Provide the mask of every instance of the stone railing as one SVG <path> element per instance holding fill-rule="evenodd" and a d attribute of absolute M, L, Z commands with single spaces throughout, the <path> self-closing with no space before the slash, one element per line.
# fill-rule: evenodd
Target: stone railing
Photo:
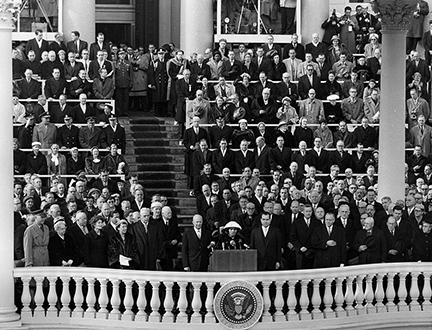
<path fill-rule="evenodd" d="M 16 281 L 16 302 L 23 324 L 54 324 L 66 322 L 70 324 L 84 324 L 92 320 L 109 320 L 109 326 L 131 326 L 150 327 L 156 323 L 174 326 L 174 323 L 198 323 L 209 328 L 217 322 L 214 312 L 213 301 L 217 290 L 223 285 L 231 281 L 245 281 L 257 286 L 263 297 L 264 307 L 258 328 L 284 328 L 302 324 L 318 324 L 324 319 L 346 325 L 350 322 L 366 322 L 362 317 L 365 313 L 369 322 L 375 318 L 381 323 L 384 317 L 389 322 L 421 322 L 432 325 L 431 281 L 432 263 L 401 263 L 397 264 L 380 264 L 324 269 L 294 271 L 239 273 L 192 273 L 131 271 L 107 269 L 46 267 L 42 268 L 15 268 L 14 273 Z M 405 312 L 412 316 L 407 319 Z"/>

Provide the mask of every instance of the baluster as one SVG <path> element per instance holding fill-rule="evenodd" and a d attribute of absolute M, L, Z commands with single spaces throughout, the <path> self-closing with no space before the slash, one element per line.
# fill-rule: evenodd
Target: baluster
<path fill-rule="evenodd" d="M 71 314 L 71 317 L 76 318 L 82 318 L 83 316 L 83 312 L 84 312 L 82 307 L 84 296 L 83 298 L 82 285 L 83 279 L 82 277 L 78 277 L 78 278 L 74 280 L 76 284 L 76 288 L 74 298 L 75 307 Z"/>
<path fill-rule="evenodd" d="M 273 320 L 272 316 L 269 311 L 271 304 L 269 289 L 271 282 L 269 282 L 265 281 L 267 282 L 262 282 L 263 292 L 263 297 L 264 303 L 262 317 L 262 322 L 272 322 Z"/>
<path fill-rule="evenodd" d="M 145 294 L 146 280 L 142 282 L 138 283 L 139 287 L 139 289 L 137 301 L 137 306 L 139 310 L 135 317 L 135 321 L 147 321 L 147 314 L 145 310 L 146 308 L 147 302 Z M 168 291 L 167 294 L 168 296 Z"/>
<path fill-rule="evenodd" d="M 36 306 L 34 310 L 34 317 L 40 317 L 45 316 L 45 311 L 43 307 L 44 300 L 43 289 L 43 285 L 44 277 L 35 277 L 36 285 L 36 290 L 35 294 L 34 299 Z"/>
<path fill-rule="evenodd" d="M 409 307 L 406 302 L 407 294 L 406 283 L 406 279 L 407 273 L 399 273 L 399 279 L 398 298 L 399 298 L 398 309 L 400 311 L 408 311 Z"/>
<path fill-rule="evenodd" d="M 394 286 L 394 278 L 396 275 L 396 273 L 388 273 L 387 278 L 387 283 L 386 294 L 387 302 L 386 306 L 387 312 L 393 312 L 397 311 L 397 306 L 394 301 L 395 299 L 396 294 Z"/>
<path fill-rule="evenodd" d="M 322 301 L 320 293 L 320 288 L 321 280 L 319 279 L 313 279 L 313 292 L 311 300 L 312 306 L 313 304 L 312 317 L 314 319 L 321 319 L 325 317 L 320 309 L 320 306 Z"/>
<path fill-rule="evenodd" d="M 325 318 L 333 318 L 335 317 L 335 313 L 332 308 L 333 300 L 333 296 L 331 290 L 331 286 L 334 279 L 332 278 L 327 278 L 323 281 L 325 281 L 325 288 L 323 300 L 324 306 L 324 312 Z"/>
<path fill-rule="evenodd" d="M 411 273 L 411 279 L 410 298 L 411 296 L 410 309 L 412 311 L 420 311 L 421 307 L 418 301 L 420 293 L 419 291 L 418 282 L 418 278 L 419 274 L 418 272 L 415 272 Z"/>
<path fill-rule="evenodd" d="M 295 295 L 295 288 L 297 281 L 295 280 L 290 280 L 292 281 L 288 281 L 288 293 L 287 302 L 288 310 L 287 317 L 288 321 L 298 321 L 299 319 L 299 315 L 295 310 L 297 303 L 297 299 Z"/>
<path fill-rule="evenodd" d="M 56 283 L 57 277 L 50 277 L 49 280 L 49 287 L 48 300 L 49 306 L 47 312 L 47 317 L 55 317 L 55 319 L 58 315 L 57 302 Z"/>
<path fill-rule="evenodd" d="M 174 302 L 172 294 L 172 290 L 174 283 L 170 281 L 168 281 L 164 284 L 166 288 L 166 293 L 164 303 L 165 313 L 162 318 L 162 322 L 169 323 L 174 323 L 174 313 L 173 315 Z"/>
<path fill-rule="evenodd" d="M 311 315 L 308 310 L 309 304 L 309 299 L 307 290 L 308 288 L 308 283 L 311 281 L 308 279 L 306 280 L 302 280 L 300 281 L 301 285 L 301 293 L 299 302 L 300 304 L 301 309 L 300 314 L 300 320 L 309 320 L 311 319 Z"/>
<path fill-rule="evenodd" d="M 124 303 L 125 310 L 122 316 L 121 315 L 121 320 L 133 321 L 134 319 L 134 314 L 132 311 L 132 309 L 134 301 L 132 295 L 132 286 L 134 282 L 134 281 L 130 280 L 126 280 L 125 283 L 125 295 L 123 305 Z"/>
<path fill-rule="evenodd" d="M 188 304 L 186 296 L 186 288 L 188 284 L 187 282 L 178 282 L 180 289 L 179 297 L 178 302 L 178 306 L 179 312 L 176 318 L 176 323 L 187 323 L 188 321 L 188 316 L 186 313 L 186 311 Z"/>
<path fill-rule="evenodd" d="M 386 311 L 386 309 L 383 303 L 383 300 L 385 296 L 383 286 L 383 281 L 384 275 L 380 273 L 379 272 L 376 276 L 376 284 L 375 297 L 376 301 L 375 308 L 377 313 L 381 313 Z"/>
<path fill-rule="evenodd" d="M 87 305 L 87 309 L 84 313 L 84 318 L 93 319 L 96 317 L 96 311 L 94 307 L 95 306 L 96 298 L 94 289 L 94 285 L 96 280 L 95 278 L 88 278 L 87 280 L 88 286 L 88 290 L 86 298 Z"/>
<path fill-rule="evenodd" d="M 423 273 L 424 275 L 424 286 L 422 291 L 422 295 L 424 299 L 422 306 L 423 311 L 431 311 L 432 309 L 431 298 L 432 294 L 431 285 L 431 274 L 429 273 Z"/>
<path fill-rule="evenodd" d="M 22 310 L 21 311 L 21 320 L 23 321 L 30 320 L 32 317 L 32 310 L 30 309 L 31 297 L 29 286 L 30 284 L 31 277 L 29 278 L 22 277 L 23 286 L 23 290 L 21 299 L 23 306 Z"/>
<path fill-rule="evenodd" d="M 365 309 L 363 305 L 364 298 L 363 287 L 363 280 L 365 275 L 358 275 L 356 278 L 356 288 L 355 292 L 356 310 L 358 315 L 362 315 L 365 314 Z"/>
<path fill-rule="evenodd" d="M 344 302 L 344 298 L 342 285 L 343 285 L 344 278 L 340 277 L 336 277 L 336 289 L 334 298 L 336 307 L 335 310 L 335 316 L 338 317 L 345 317 L 346 313 L 342 306 Z"/>
<path fill-rule="evenodd" d="M 345 299 L 346 305 L 345 309 L 347 317 L 348 316 L 352 316 L 357 314 L 355 308 L 353 307 L 354 299 L 353 284 L 354 278 L 350 276 L 346 279 L 346 286 Z"/>
<path fill-rule="evenodd" d="M 119 320 L 120 318 L 120 313 L 119 309 L 121 301 L 120 297 L 119 288 L 120 280 L 115 279 L 111 281 L 112 283 L 112 292 L 111 301 L 112 309 L 108 317 L 108 319 L 113 320 Z"/>
<path fill-rule="evenodd" d="M 152 310 L 150 314 L 149 315 L 148 321 L 151 322 L 160 322 L 160 315 L 159 311 L 160 303 L 159 292 L 159 288 L 160 282 L 156 281 L 151 281 L 150 283 L 152 287 L 152 294 L 150 302 L 150 305 Z"/>
<path fill-rule="evenodd" d="M 205 301 L 206 313 L 204 317 L 204 323 L 216 323 L 216 319 L 215 318 L 213 305 L 214 295 L 214 287 L 216 283 L 210 282 L 206 282 L 207 292 L 206 300 Z"/>
<path fill-rule="evenodd" d="M 107 319 L 108 317 L 109 312 L 107 309 L 107 307 L 109 300 L 107 289 L 107 287 L 108 279 L 101 279 L 99 280 L 100 286 L 100 293 L 98 298 L 98 302 L 100 307 L 96 314 L 96 318 L 99 319 Z"/>
<path fill-rule="evenodd" d="M 366 277 L 366 286 L 365 293 L 364 293 L 366 305 L 365 304 L 366 312 L 367 313 L 376 313 L 376 309 L 373 305 L 374 294 L 372 286 L 372 280 L 374 275 L 369 275 L 369 273 Z"/>
<path fill-rule="evenodd" d="M 275 307 L 274 320 L 276 322 L 286 321 L 287 319 L 284 313 L 283 312 L 284 303 L 283 294 L 283 287 L 285 282 L 283 281 L 276 281 L 275 284 L 276 290 L 276 294 L 274 302 Z"/>
<path fill-rule="evenodd" d="M 71 310 L 70 305 L 71 301 L 70 286 L 70 277 L 65 277 L 67 278 L 61 278 L 62 286 L 62 290 L 60 296 L 60 301 L 61 305 L 59 313 L 59 317 L 62 318 L 70 318 L 71 316 Z"/>
<path fill-rule="evenodd" d="M 193 296 L 191 306 L 192 308 L 191 323 L 202 323 L 202 316 L 200 312 L 202 306 L 200 294 L 200 290 L 202 283 L 196 282 L 192 282 L 193 288 Z"/>

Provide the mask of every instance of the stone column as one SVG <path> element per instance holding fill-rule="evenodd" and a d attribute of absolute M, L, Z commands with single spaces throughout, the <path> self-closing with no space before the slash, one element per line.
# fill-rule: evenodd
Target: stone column
<path fill-rule="evenodd" d="M 95 27 L 96 23 L 95 14 L 95 0 L 74 0 L 72 1 L 68 0 L 63 2 L 63 32 L 66 40 L 70 40 L 70 32 L 76 30 L 80 32 L 80 38 L 85 41 L 87 41 L 89 45 L 96 40 L 95 37 Z"/>
<path fill-rule="evenodd" d="M 301 0 L 301 40 L 304 45 L 307 43 L 311 42 L 313 32 L 314 33 L 319 33 L 322 39 L 324 31 L 321 27 L 321 25 L 327 17 L 328 18 L 330 13 L 329 0 Z"/>
<path fill-rule="evenodd" d="M 377 0 L 376 5 L 382 16 L 382 48 L 381 89 L 381 97 L 379 143 L 379 156 L 378 199 L 389 195 L 393 201 L 404 199 L 405 147 L 405 60 L 406 34 L 409 15 L 412 11 L 407 9 L 402 10 L 403 6 L 413 6 L 412 1 L 408 0 Z"/>
<path fill-rule="evenodd" d="M 204 52 L 205 48 L 211 47 L 213 39 L 213 0 L 181 0 L 181 23 L 180 48 L 184 50 L 187 59 L 194 52 Z"/>
<path fill-rule="evenodd" d="M 4 1 L 0 6 L 0 44 L 5 48 L 0 53 L 0 98 L 4 111 L 1 112 L 0 129 L 0 140 L 4 147 L 2 151 L 2 162 L 0 162 L 0 198 L 4 201 L 2 204 L 2 224 L 0 232 L 0 240 L 1 244 L 0 253 L 0 279 L 1 283 L 0 288 L 0 328 L 20 327 L 19 315 L 15 313 L 14 296 L 14 279 L 13 275 L 14 263 L 14 239 L 13 194 L 13 155 L 12 148 L 13 128 L 11 120 L 10 111 L 12 108 L 12 61 L 11 57 L 12 35 L 13 26 L 12 19 L 12 15 L 6 11 L 8 4 L 13 1 Z"/>
<path fill-rule="evenodd" d="M 162 45 L 171 42 L 171 12 L 172 8 L 171 0 L 159 0 L 159 44 Z"/>

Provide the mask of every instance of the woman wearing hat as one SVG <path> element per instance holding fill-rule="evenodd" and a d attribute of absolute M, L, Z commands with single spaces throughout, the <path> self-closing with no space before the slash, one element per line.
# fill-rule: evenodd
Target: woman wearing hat
<path fill-rule="evenodd" d="M 48 174 L 52 175 L 53 174 L 59 174 L 57 175 L 67 174 L 66 160 L 65 156 L 59 153 L 59 149 L 60 149 L 58 144 L 54 144 L 51 146 L 51 150 L 50 154 L 46 155 L 48 171 Z"/>
<path fill-rule="evenodd" d="M 282 100 L 282 105 L 277 111 L 276 116 L 280 123 L 284 122 L 288 124 L 297 124 L 299 119 L 298 115 L 295 108 L 291 106 L 291 98 L 287 96 L 285 96 Z"/>
<path fill-rule="evenodd" d="M 281 81 L 282 79 L 282 74 L 287 71 L 285 64 L 281 61 L 279 53 L 275 53 L 272 57 L 272 71 L 270 72 L 269 79 L 275 81 Z"/>
<path fill-rule="evenodd" d="M 322 98 L 326 98 L 330 95 L 336 95 L 341 96 L 342 94 L 342 87 L 336 79 L 336 73 L 332 70 L 330 70 L 327 77 L 326 82 L 321 85 L 322 87 Z M 324 77 L 321 78 L 324 79 Z"/>
<path fill-rule="evenodd" d="M 125 220 L 120 220 L 117 226 L 117 231 L 116 235 L 112 238 L 108 245 L 108 260 L 110 268 L 135 269 L 139 263 L 137 248 L 134 236 L 128 232 L 128 222 Z"/>
<path fill-rule="evenodd" d="M 91 155 L 85 159 L 85 170 L 87 174 L 99 174 L 105 167 L 103 159 L 101 159 L 98 147 L 95 146 L 91 148 Z"/>
<path fill-rule="evenodd" d="M 243 249 L 247 248 L 244 243 L 246 239 L 238 232 L 243 228 L 235 221 L 229 221 L 224 227 L 218 241 L 216 245 L 216 249 L 226 250 L 230 250 Z"/>
<path fill-rule="evenodd" d="M 327 122 L 330 124 L 338 124 L 342 119 L 343 121 L 343 113 L 341 108 L 341 104 L 337 102 L 340 98 L 337 94 L 332 94 L 326 97 L 329 102 L 324 103 L 324 110 L 325 118 L 327 118 Z"/>
<path fill-rule="evenodd" d="M 108 248 L 108 240 L 103 230 L 105 226 L 104 218 L 100 215 L 96 215 L 90 219 L 90 225 L 92 226 L 92 230 L 87 234 L 84 244 L 84 249 L 85 253 L 84 260 L 85 265 L 89 267 L 101 267 L 105 268 L 108 267 L 108 256 L 107 252 Z"/>
<path fill-rule="evenodd" d="M 332 68 L 333 64 L 339 61 L 339 55 L 343 52 L 347 54 L 347 58 L 350 62 L 352 58 L 352 54 L 345 45 L 341 43 L 339 36 L 335 35 L 333 35 L 331 39 L 331 44 L 328 49 L 328 60 Z"/>
<path fill-rule="evenodd" d="M 369 36 L 369 43 L 366 44 L 364 50 L 364 54 L 366 58 L 367 59 L 373 57 L 375 52 L 375 49 L 380 49 L 381 51 L 381 44 L 379 44 L 378 39 L 378 34 L 374 33 L 371 33 Z"/>

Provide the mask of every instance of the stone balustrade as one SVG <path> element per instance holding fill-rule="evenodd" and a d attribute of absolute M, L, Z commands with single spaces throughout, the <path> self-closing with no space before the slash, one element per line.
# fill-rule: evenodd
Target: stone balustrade
<path fill-rule="evenodd" d="M 291 271 L 234 273 L 191 273 L 136 271 L 88 268 L 35 267 L 31 268 L 17 268 L 13 271 L 16 282 L 16 300 L 23 324 L 65 322 L 65 318 L 88 321 L 93 319 L 114 321 L 125 321 L 133 323 L 196 324 L 209 325 L 217 323 L 214 312 L 213 300 L 218 288 L 231 281 L 245 281 L 257 286 L 263 296 L 264 307 L 260 323 L 279 324 L 297 323 L 306 321 L 347 319 L 368 314 L 389 314 L 396 315 L 403 312 L 418 312 L 428 317 L 432 316 L 431 287 L 432 263 L 400 263 L 398 264 L 377 264 L 337 268 Z"/>

